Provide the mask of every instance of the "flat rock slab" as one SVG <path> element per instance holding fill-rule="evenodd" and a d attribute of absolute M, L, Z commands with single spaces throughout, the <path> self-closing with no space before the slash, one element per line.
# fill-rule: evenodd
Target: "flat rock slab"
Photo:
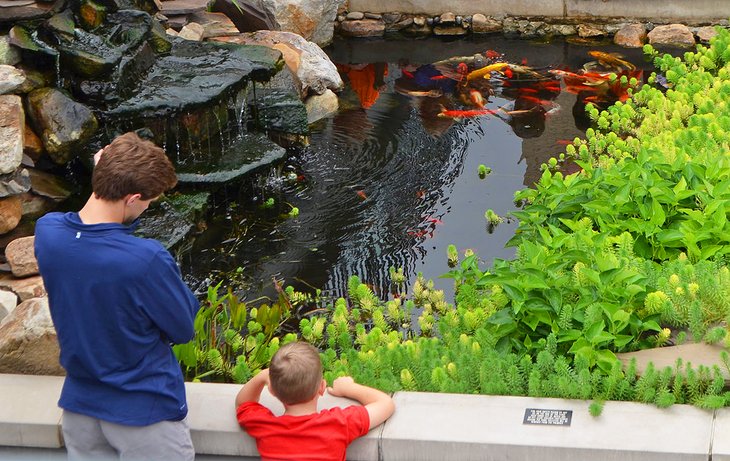
<path fill-rule="evenodd" d="M 45 447 L 52 448 L 63 446 L 60 433 L 60 425 L 62 411 L 57 404 L 64 378 L 52 376 L 31 376 L 8 374 L 0 374 L 0 445 L 11 446 Z"/>
<path fill-rule="evenodd" d="M 237 180 L 286 157 L 286 150 L 269 140 L 264 135 L 247 133 L 220 153 L 213 156 L 208 156 L 200 160 L 188 160 L 177 163 L 177 174 L 179 182 L 185 184 L 223 184 Z"/>
<path fill-rule="evenodd" d="M 208 0 L 174 0 L 172 1 L 165 1 L 161 2 L 162 6 L 161 12 L 166 16 L 188 14 L 203 11 L 207 8 Z"/>
<path fill-rule="evenodd" d="M 637 362 L 637 371 L 639 375 L 643 374 L 649 362 L 654 364 L 655 369 L 660 370 L 668 366 L 674 368 L 678 359 L 681 358 L 684 366 L 690 363 L 695 371 L 700 364 L 711 368 L 716 365 L 718 366 L 725 377 L 726 384 L 730 383 L 730 373 L 722 361 L 720 355 L 725 349 L 721 346 L 702 343 L 687 344 L 650 349 L 627 353 L 616 354 L 626 367 L 634 357 Z"/>
<path fill-rule="evenodd" d="M 200 24 L 204 29 L 203 39 L 205 39 L 213 37 L 238 35 L 240 32 L 231 20 L 225 14 L 203 11 L 205 12 L 197 12 L 189 16 L 188 20 Z"/>

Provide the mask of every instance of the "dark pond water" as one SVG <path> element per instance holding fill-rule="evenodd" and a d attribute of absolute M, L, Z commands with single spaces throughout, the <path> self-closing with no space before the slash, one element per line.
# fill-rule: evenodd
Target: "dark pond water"
<path fill-rule="evenodd" d="M 518 223 L 508 221 L 489 230 L 483 213 L 490 208 L 503 217 L 514 211 L 513 192 L 532 185 L 540 174 L 540 165 L 563 151 L 565 142 L 583 134 L 587 125 L 582 102 L 563 82 L 548 72 L 552 69 L 579 69 L 592 59 L 588 50 L 619 51 L 640 69 L 651 69 L 639 50 L 618 49 L 610 45 L 573 43 L 561 40 L 545 44 L 499 37 L 477 40 L 339 41 L 326 50 L 341 71 L 348 87 L 340 96 L 340 112 L 314 126 L 310 146 L 293 151 L 285 165 L 254 183 L 216 198 L 216 214 L 181 262 L 186 278 L 194 284 L 241 276 L 249 284 L 248 297 L 271 292 L 272 276 L 301 289 L 309 285 L 337 295 L 345 293 L 347 277 L 355 274 L 382 293 L 389 285 L 388 267 L 403 267 L 411 282 L 418 272 L 435 279 L 448 270 L 446 252 L 448 244 L 456 244 L 460 253 L 471 248 L 488 265 L 495 258 L 512 258 L 515 250 L 504 247 Z M 468 109 L 469 95 L 445 88 L 441 97 L 414 96 L 410 91 L 429 89 L 412 83 L 419 77 L 423 83 L 423 65 L 457 56 L 469 56 L 491 50 L 513 63 L 527 66 L 554 80 L 513 75 L 506 80 L 492 80 L 493 96 L 482 86 L 486 109 L 529 110 L 511 117 L 503 111 L 491 115 L 460 119 L 438 116 L 442 105 L 449 109 Z M 440 278 L 435 285 L 451 293 L 452 281 Z M 477 175 L 480 163 L 493 170 L 484 180 Z M 298 208 L 298 217 L 281 217 L 294 207 Z M 426 83 L 442 81 L 426 75 Z"/>

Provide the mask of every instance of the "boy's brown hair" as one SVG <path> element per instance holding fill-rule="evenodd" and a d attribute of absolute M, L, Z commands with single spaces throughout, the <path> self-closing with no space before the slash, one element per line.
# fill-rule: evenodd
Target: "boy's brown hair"
<path fill-rule="evenodd" d="M 319 390 L 323 377 L 322 366 L 318 350 L 310 344 L 305 342 L 293 342 L 282 346 L 274 355 L 269 366 L 269 377 L 272 393 L 286 405 L 291 405 L 305 402 L 313 398 Z"/>
<path fill-rule="evenodd" d="M 101 199 L 111 201 L 123 199 L 126 195 L 140 193 L 142 200 L 149 200 L 155 198 L 176 185 L 177 179 L 174 168 L 163 149 L 157 146 L 150 141 L 141 139 L 135 132 L 129 132 L 115 138 L 103 151 L 97 164 L 94 168 L 92 176 L 92 186 L 94 194 Z"/>

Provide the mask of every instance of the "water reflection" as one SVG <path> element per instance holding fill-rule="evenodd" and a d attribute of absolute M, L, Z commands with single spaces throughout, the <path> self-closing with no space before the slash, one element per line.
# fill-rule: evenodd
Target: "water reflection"
<path fill-rule="evenodd" d="M 388 267 L 402 267 L 411 281 L 419 271 L 433 279 L 447 271 L 446 248 L 451 243 L 457 244 L 461 253 L 469 247 L 485 260 L 513 257 L 513 249 L 503 247 L 518 223 L 507 221 L 489 232 L 483 215 L 489 207 L 502 217 L 517 209 L 512 200 L 514 191 L 533 184 L 540 174 L 540 165 L 565 150 L 565 143 L 583 134 L 587 123 L 582 109 L 585 98 L 602 94 L 587 86 L 581 94 L 572 93 L 562 76 L 552 70 L 577 73 L 591 59 L 587 48 L 562 42 L 548 45 L 489 38 L 479 42 L 426 40 L 402 42 L 370 41 L 336 43 L 329 53 L 348 85 L 340 95 L 340 109 L 335 116 L 317 123 L 308 148 L 293 153 L 285 167 L 254 185 L 220 198 L 217 219 L 198 239 L 184 269 L 192 279 L 202 280 L 209 272 L 228 272 L 239 266 L 256 282 L 252 292 L 265 287 L 273 275 L 299 287 L 310 285 L 340 295 L 345 293 L 347 276 L 358 275 L 381 293 L 389 290 Z M 478 80 L 467 78 L 478 66 L 504 61 L 513 64 Z M 493 172 L 482 181 L 476 172 L 480 163 L 490 167 Z M 280 217 L 296 206 L 300 212 L 297 218 Z M 449 291 L 452 283 L 443 279 L 436 285 Z M 640 51 L 626 59 L 640 64 Z M 273 197 L 275 206 L 266 209 L 260 206 Z"/>

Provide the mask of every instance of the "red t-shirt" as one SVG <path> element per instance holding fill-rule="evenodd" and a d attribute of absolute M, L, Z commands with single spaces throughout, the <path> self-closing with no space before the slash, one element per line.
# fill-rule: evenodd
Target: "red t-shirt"
<path fill-rule="evenodd" d="M 369 415 L 364 406 L 350 406 L 344 409 L 336 407 L 313 414 L 301 416 L 282 415 L 277 417 L 267 408 L 256 402 L 245 402 L 237 408 L 238 423 L 256 440 L 258 450 L 263 460 L 276 460 L 321 461 L 328 460 L 345 461 L 347 445 L 355 439 L 368 433 L 370 423 Z"/>

